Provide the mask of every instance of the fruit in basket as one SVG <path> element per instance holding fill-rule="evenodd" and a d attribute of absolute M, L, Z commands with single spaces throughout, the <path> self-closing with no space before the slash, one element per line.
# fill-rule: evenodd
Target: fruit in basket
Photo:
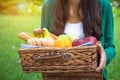
<path fill-rule="evenodd" d="M 42 28 L 44 29 L 36 28 L 38 29 L 34 29 L 33 33 L 36 34 L 41 34 L 43 38 L 53 38 L 55 40 L 59 37 L 54 34 L 49 32 L 47 28 Z"/>
<path fill-rule="evenodd" d="M 21 38 L 23 40 L 31 44 L 33 43 L 33 45 L 35 45 L 34 43 L 36 43 L 36 41 L 38 38 L 47 38 L 47 40 L 50 40 L 52 44 L 54 39 L 55 40 L 58 39 L 58 36 L 55 35 L 51 33 L 47 30 L 47 28 L 40 29 L 40 28 L 34 29 L 33 33 L 21 32 L 21 33 L 20 32 L 18 36 L 19 36 L 19 38 Z M 29 42 L 28 42 L 28 39 L 30 39 Z M 39 42 L 41 42 L 39 41 Z M 31 38 L 31 39 L 30 38 Z M 34 38 L 35 38 L 35 39 Z M 33 39 L 34 39 L 34 40 Z M 47 41 L 48 42 L 48 41 Z M 50 42 L 49 42 L 50 43 Z M 45 44 L 46 44 L 46 43 Z"/>
<path fill-rule="evenodd" d="M 42 38 L 51 38 L 50 34 L 47 28 L 44 28 L 40 29 L 36 29 L 32 32 L 35 34 L 43 35 L 42 36 Z"/>
<path fill-rule="evenodd" d="M 58 40 L 60 38 L 65 38 L 70 40 L 71 41 L 72 41 L 69 35 L 67 34 L 62 34 L 58 36 Z"/>
<path fill-rule="evenodd" d="M 44 37 L 40 34 L 31 33 L 31 37 L 34 38 L 41 38 Z"/>
<path fill-rule="evenodd" d="M 40 28 L 35 28 L 33 31 L 34 34 L 41 34 L 42 33 Z"/>
<path fill-rule="evenodd" d="M 37 35 L 41 36 L 41 38 L 50 38 L 51 37 L 49 32 L 47 28 L 38 29 L 40 28 L 36 29 L 34 29 L 33 33 Z"/>
<path fill-rule="evenodd" d="M 71 47 L 72 45 L 72 41 L 69 35 L 67 34 L 63 34 L 59 35 L 57 40 L 55 40 L 54 47 L 64 48 L 65 47 Z"/>
<path fill-rule="evenodd" d="M 79 39 L 79 37 L 75 35 L 68 33 L 70 34 L 68 34 L 72 41 L 76 40 L 74 39 Z"/>
<path fill-rule="evenodd" d="M 84 43 L 84 39 L 76 39 L 72 42 L 72 46 L 78 46 Z"/>
<path fill-rule="evenodd" d="M 95 43 L 96 45 L 97 39 L 96 38 L 92 36 L 89 36 L 84 39 L 84 43 L 90 43 L 94 45 Z"/>
<path fill-rule="evenodd" d="M 64 38 L 57 38 L 59 39 L 55 40 L 54 47 L 62 48 L 67 47 L 71 47 L 72 45 L 72 43 L 70 39 Z"/>
<path fill-rule="evenodd" d="M 43 28 L 42 31 L 43 29 L 43 38 L 51 38 L 50 34 L 47 28 Z"/>
<path fill-rule="evenodd" d="M 89 36 L 84 39 L 76 39 L 72 42 L 72 46 L 81 46 L 79 45 L 83 46 L 87 46 L 96 44 L 97 40 L 96 38 L 92 36 Z"/>

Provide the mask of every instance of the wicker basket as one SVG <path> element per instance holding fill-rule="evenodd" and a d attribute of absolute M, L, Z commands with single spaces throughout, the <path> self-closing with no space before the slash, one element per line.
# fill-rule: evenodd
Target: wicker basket
<path fill-rule="evenodd" d="M 45 73 L 41 74 L 43 75 L 43 80 L 103 80 L 102 72 L 86 71 L 82 72 L 73 72 L 69 73 L 71 72 L 65 73 Z"/>
<path fill-rule="evenodd" d="M 96 67 L 97 69 L 98 63 L 97 46 L 95 45 L 91 46 L 83 46 L 68 48 L 50 48 L 46 47 L 42 48 L 37 48 L 21 49 L 18 51 L 20 55 L 21 62 L 22 68 L 24 72 L 42 72 L 43 74 L 44 80 L 102 80 L 102 72 L 95 72 Z"/>

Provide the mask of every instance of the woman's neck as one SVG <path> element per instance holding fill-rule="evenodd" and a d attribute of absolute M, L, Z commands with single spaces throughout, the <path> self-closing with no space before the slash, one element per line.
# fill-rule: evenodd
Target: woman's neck
<path fill-rule="evenodd" d="M 70 9 L 75 10 L 77 10 L 79 6 L 80 0 L 68 0 L 69 2 Z"/>
<path fill-rule="evenodd" d="M 81 20 L 79 15 L 78 14 L 78 10 L 80 2 L 80 0 L 69 0 L 69 9 L 70 7 L 69 14 L 70 14 L 68 20 L 68 22 L 75 23 L 81 22 L 79 21 Z"/>

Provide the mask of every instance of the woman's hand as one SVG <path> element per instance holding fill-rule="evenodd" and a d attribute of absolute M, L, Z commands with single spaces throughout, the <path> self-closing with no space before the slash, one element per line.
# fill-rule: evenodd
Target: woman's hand
<path fill-rule="evenodd" d="M 97 67 L 96 71 L 99 72 L 104 69 L 104 68 L 106 64 L 106 54 L 103 48 L 101 43 L 99 42 L 96 43 L 99 49 L 100 62 L 98 67 Z"/>

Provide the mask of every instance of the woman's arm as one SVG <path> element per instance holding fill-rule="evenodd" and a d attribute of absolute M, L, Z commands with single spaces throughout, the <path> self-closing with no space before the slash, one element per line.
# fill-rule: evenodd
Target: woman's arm
<path fill-rule="evenodd" d="M 108 0 L 104 0 L 106 1 L 101 2 L 102 7 L 101 7 L 103 11 L 102 12 L 103 15 L 101 16 L 104 18 L 102 23 L 105 23 L 105 25 L 101 26 L 104 28 L 103 32 L 104 30 L 103 34 L 104 32 L 104 38 L 103 42 L 104 40 L 103 44 L 104 42 L 103 47 L 101 43 L 97 43 L 98 46 L 100 51 L 99 53 L 100 57 L 100 63 L 97 69 L 95 70 L 97 71 L 101 71 L 99 70 L 104 69 L 105 65 L 108 65 L 114 57 L 115 56 L 115 52 L 114 37 L 114 24 L 113 17 L 112 8 L 110 2 Z"/>
<path fill-rule="evenodd" d="M 46 2 L 45 0 L 42 6 L 42 10 L 41 17 L 41 27 L 42 29 L 44 25 L 45 27 L 45 19 L 46 7 Z"/>
<path fill-rule="evenodd" d="M 53 21 L 53 12 L 56 0 L 45 0 L 42 7 L 41 21 L 41 28 L 47 28 L 51 33 Z"/>
<path fill-rule="evenodd" d="M 115 55 L 115 51 L 114 38 L 114 24 L 113 17 L 112 8 L 110 3 L 108 0 L 108 4 L 106 6 L 106 12 L 104 13 L 106 13 L 105 17 L 106 15 L 105 26 L 105 42 L 104 46 L 107 58 L 107 60 L 106 64 L 109 64 Z"/>

